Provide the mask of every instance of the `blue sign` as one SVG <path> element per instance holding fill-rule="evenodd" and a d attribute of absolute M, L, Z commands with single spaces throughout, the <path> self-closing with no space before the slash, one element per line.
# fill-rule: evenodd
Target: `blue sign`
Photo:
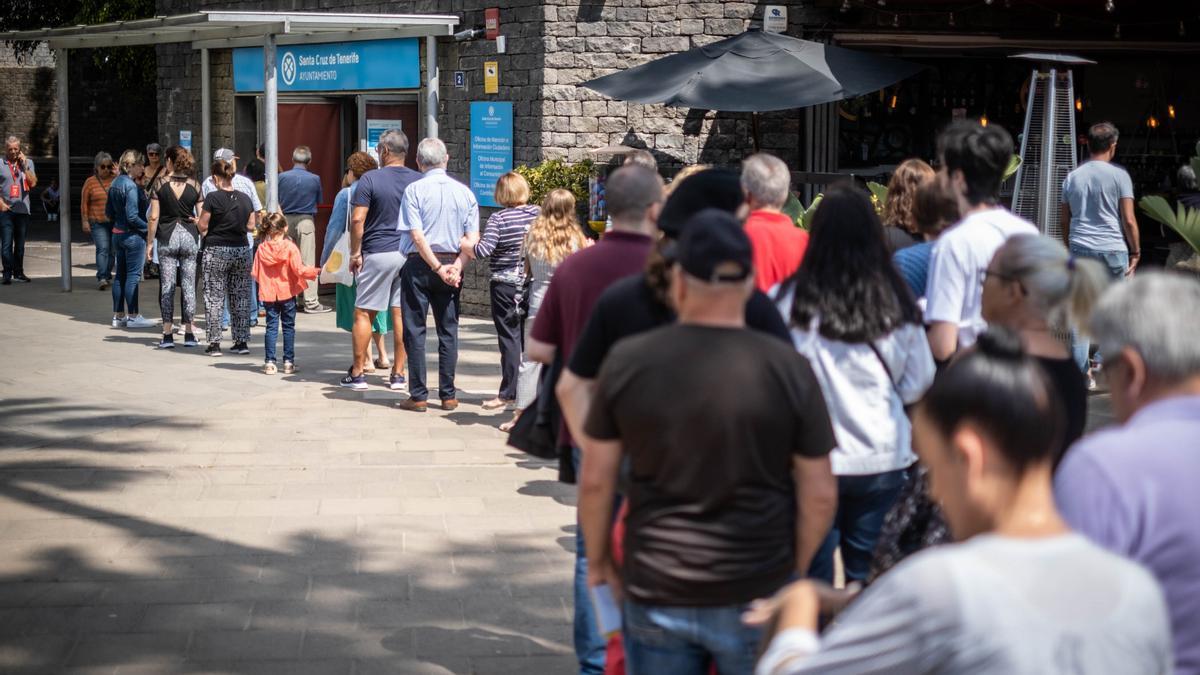
<path fill-rule="evenodd" d="M 500 206 L 494 201 L 494 191 L 497 180 L 504 174 L 512 170 L 513 162 L 513 107 L 511 102 L 472 102 L 470 106 L 470 176 L 471 188 L 481 206 L 494 207 Z"/>
<path fill-rule="evenodd" d="M 278 46 L 277 51 L 277 86 L 279 91 L 332 91 L 386 89 L 415 89 L 420 87 L 419 46 L 416 37 L 384 40 Z M 234 88 L 238 92 L 259 92 L 264 90 L 263 48 L 240 48 L 233 51 Z"/>

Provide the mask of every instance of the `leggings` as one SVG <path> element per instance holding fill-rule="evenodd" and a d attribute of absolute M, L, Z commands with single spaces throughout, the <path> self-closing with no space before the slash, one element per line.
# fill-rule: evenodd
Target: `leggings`
<path fill-rule="evenodd" d="M 168 242 L 159 246 L 160 274 L 160 308 L 164 324 L 172 324 L 176 283 L 176 269 L 180 274 L 180 289 L 182 297 L 182 323 L 191 324 L 194 318 L 196 303 L 196 255 L 200 247 L 195 237 L 184 226 L 176 225 Z"/>
<path fill-rule="evenodd" d="M 206 317 L 206 339 L 209 343 L 220 342 L 222 334 L 221 317 L 225 302 L 230 302 L 231 332 L 234 343 L 249 342 L 250 302 L 249 292 L 251 276 L 251 250 L 249 246 L 228 247 L 222 246 L 211 246 L 204 249 L 203 263 L 204 293 Z"/>

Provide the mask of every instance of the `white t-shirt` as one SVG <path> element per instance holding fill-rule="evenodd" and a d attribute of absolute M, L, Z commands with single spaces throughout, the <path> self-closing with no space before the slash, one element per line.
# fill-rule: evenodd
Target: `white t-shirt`
<path fill-rule="evenodd" d="M 981 293 L 980 272 L 986 269 L 996 251 L 1009 237 L 1019 234 L 1039 234 L 1034 225 L 1002 208 L 998 207 L 969 215 L 938 238 L 931 252 L 926 292 L 926 323 L 938 321 L 952 323 L 958 326 L 958 348 L 962 349 L 973 344 L 986 327 L 981 315 Z"/>
<path fill-rule="evenodd" d="M 1073 533 L 1044 539 L 1023 539 L 981 534 L 961 544 L 944 545 L 915 554 L 879 579 L 846 609 L 820 639 L 807 629 L 791 629 L 778 633 L 756 668 L 756 675 L 850 674 L 885 673 L 892 675 L 938 674 L 1005 675 L 1027 673 L 1162 675 L 1172 671 L 1171 639 L 1164 595 L 1154 578 L 1140 566 L 1101 549 Z"/>
<path fill-rule="evenodd" d="M 791 335 L 797 351 L 808 359 L 821 388 L 838 445 L 830 455 L 834 475 L 868 475 L 906 468 L 916 461 L 911 445 L 911 425 L 903 406 L 919 401 L 934 379 L 935 367 L 925 330 L 918 324 L 905 324 L 871 344 L 831 340 L 820 335 L 818 323 L 814 320 L 807 329 L 791 328 Z M 794 295 L 790 291 L 776 301 L 784 317 L 790 317 Z"/>

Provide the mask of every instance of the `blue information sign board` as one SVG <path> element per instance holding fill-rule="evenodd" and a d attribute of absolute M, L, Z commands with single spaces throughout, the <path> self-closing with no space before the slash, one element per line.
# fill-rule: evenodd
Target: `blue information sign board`
<path fill-rule="evenodd" d="M 278 67 L 277 84 L 279 91 L 326 91 L 394 89 L 415 89 L 420 87 L 419 47 L 417 38 L 400 38 L 384 40 L 279 46 L 277 50 Z M 233 53 L 234 86 L 236 92 L 258 92 L 264 90 L 263 48 L 238 48 Z"/>
<path fill-rule="evenodd" d="M 497 180 L 504 174 L 512 170 L 513 162 L 513 107 L 511 102 L 472 102 L 470 106 L 470 182 L 480 206 L 495 207 L 499 206 L 494 199 L 494 191 Z"/>

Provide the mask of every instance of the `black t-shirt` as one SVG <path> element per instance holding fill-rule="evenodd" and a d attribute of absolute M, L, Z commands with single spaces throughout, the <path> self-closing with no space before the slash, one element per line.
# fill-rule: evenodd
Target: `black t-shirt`
<path fill-rule="evenodd" d="M 1058 394 L 1062 403 L 1066 417 L 1066 426 L 1064 438 L 1055 458 L 1055 466 L 1059 463 L 1069 447 L 1083 435 L 1086 423 L 1088 402 L 1086 379 L 1072 358 L 1058 359 L 1043 357 L 1037 357 Z"/>
<path fill-rule="evenodd" d="M 207 233 L 203 242 L 206 247 L 218 246 L 225 247 L 249 247 L 247 224 L 253 209 L 250 197 L 236 190 L 230 191 L 218 189 L 210 193 L 204 200 L 203 210 L 211 214 Z"/>
<path fill-rule="evenodd" d="M 771 595 L 795 572 L 796 489 L 793 478 L 793 456 L 818 457 L 828 454 L 836 443 L 820 387 L 807 361 L 789 344 L 752 330 L 673 324 L 622 340 L 603 363 L 585 427 L 589 435 L 602 440 L 619 440 L 630 466 L 624 491 L 630 508 L 626 522 L 624 573 L 625 588 L 633 599 L 650 604 L 708 606 L 736 604 Z"/>
<path fill-rule="evenodd" d="M 641 273 L 618 280 L 600 295 L 571 354 L 567 369 L 577 376 L 586 379 L 595 379 L 605 358 L 614 345 L 623 338 L 644 332 L 676 321 L 674 312 L 657 301 Z M 755 288 L 746 305 L 746 323 L 748 328 L 777 337 L 791 346 L 791 336 L 777 308 L 765 294 Z"/>

